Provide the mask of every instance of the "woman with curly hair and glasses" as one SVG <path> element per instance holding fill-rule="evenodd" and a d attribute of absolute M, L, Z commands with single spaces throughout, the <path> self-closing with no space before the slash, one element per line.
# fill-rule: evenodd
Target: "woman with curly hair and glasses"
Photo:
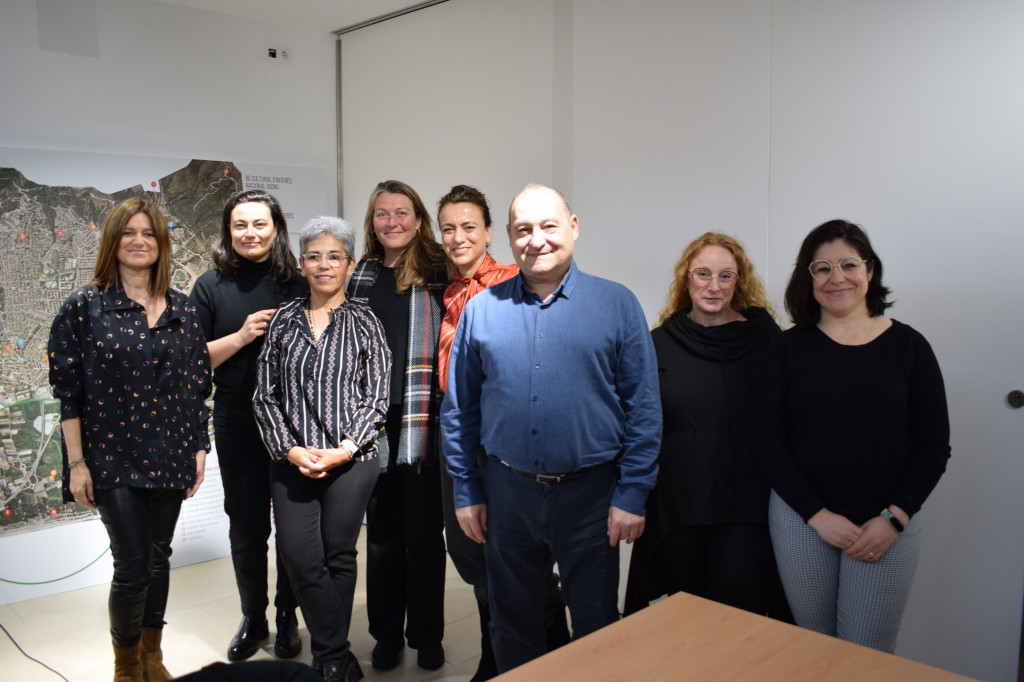
<path fill-rule="evenodd" d="M 663 434 L 658 481 L 647 503 L 647 531 L 636 543 L 631 561 L 626 612 L 638 610 L 660 595 L 683 591 L 749 611 L 789 619 L 778 578 L 767 526 L 769 486 L 753 458 L 749 421 L 754 408 L 753 381 L 759 365 L 765 361 L 768 342 L 780 333 L 765 289 L 741 243 L 733 237 L 709 231 L 688 244 L 676 266 L 667 305 L 652 335 L 657 353 L 663 412 Z"/>

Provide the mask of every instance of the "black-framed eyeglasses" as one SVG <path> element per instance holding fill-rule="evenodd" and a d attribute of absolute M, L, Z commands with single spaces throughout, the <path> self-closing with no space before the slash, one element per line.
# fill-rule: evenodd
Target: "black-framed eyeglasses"
<path fill-rule="evenodd" d="M 724 271 L 716 275 L 706 268 L 697 268 L 689 271 L 691 279 L 696 286 L 701 287 L 709 286 L 713 280 L 717 279 L 719 286 L 725 288 L 735 285 L 739 278 L 738 272 L 730 271 Z"/>
<path fill-rule="evenodd" d="M 840 259 L 835 265 L 843 276 L 849 278 L 855 277 L 859 274 L 861 266 L 865 266 L 871 261 L 865 259 L 853 256 L 847 256 Z M 827 260 L 815 260 L 807 267 L 808 271 L 813 278 L 817 280 L 828 280 L 832 275 L 834 266 L 833 263 Z"/>

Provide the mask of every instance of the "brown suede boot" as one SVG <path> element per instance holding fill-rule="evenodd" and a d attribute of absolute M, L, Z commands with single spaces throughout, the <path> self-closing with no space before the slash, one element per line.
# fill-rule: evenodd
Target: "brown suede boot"
<path fill-rule="evenodd" d="M 168 682 L 174 678 L 163 665 L 163 656 L 161 648 L 162 634 L 162 629 L 143 628 L 141 632 L 140 647 L 140 654 L 142 673 L 142 679 L 146 682 Z"/>
<path fill-rule="evenodd" d="M 115 657 L 114 672 L 114 682 L 144 682 L 144 680 L 140 658 L 140 647 L 138 642 L 130 647 L 119 647 L 115 645 L 113 648 Z"/>

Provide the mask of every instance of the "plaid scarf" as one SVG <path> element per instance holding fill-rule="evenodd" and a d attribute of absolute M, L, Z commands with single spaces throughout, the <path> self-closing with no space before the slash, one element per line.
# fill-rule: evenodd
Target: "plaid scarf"
<path fill-rule="evenodd" d="M 442 393 L 447 392 L 448 375 L 450 356 L 459 320 L 466 305 L 471 298 L 481 291 L 515 276 L 519 270 L 516 264 L 498 264 L 489 253 L 471 277 L 456 274 L 446 289 L 444 296 L 445 311 L 441 324 L 438 357 L 438 369 L 439 383 Z"/>
<path fill-rule="evenodd" d="M 439 265 L 425 286 L 413 286 L 410 292 L 409 321 L 401 429 L 396 463 L 410 465 L 436 461 L 438 456 L 440 393 L 437 378 L 438 342 L 442 312 L 441 294 L 447 285 L 447 275 L 444 265 Z M 379 275 L 382 262 L 380 258 L 365 258 L 356 265 L 349 284 L 347 297 L 355 302 L 368 303 L 370 293 Z M 387 460 L 382 458 L 382 468 L 387 468 Z"/>

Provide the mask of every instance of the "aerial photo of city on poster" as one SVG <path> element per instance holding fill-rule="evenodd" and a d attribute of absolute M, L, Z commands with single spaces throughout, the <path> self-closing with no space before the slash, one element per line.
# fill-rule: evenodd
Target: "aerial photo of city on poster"
<path fill-rule="evenodd" d="M 178 170 L 150 182 L 148 186 L 135 185 L 108 194 L 91 187 L 39 185 L 14 168 L 0 168 L 0 534 L 34 530 L 49 524 L 91 517 L 95 514 L 79 506 L 61 504 L 59 405 L 50 395 L 45 351 L 51 323 L 60 304 L 77 287 L 91 280 L 103 218 L 113 204 L 128 197 L 144 194 L 155 200 L 168 218 L 174 252 L 173 287 L 188 292 L 197 277 L 210 267 L 210 250 L 220 225 L 221 210 L 228 196 L 243 188 L 243 175 L 232 162 L 194 160 Z"/>

